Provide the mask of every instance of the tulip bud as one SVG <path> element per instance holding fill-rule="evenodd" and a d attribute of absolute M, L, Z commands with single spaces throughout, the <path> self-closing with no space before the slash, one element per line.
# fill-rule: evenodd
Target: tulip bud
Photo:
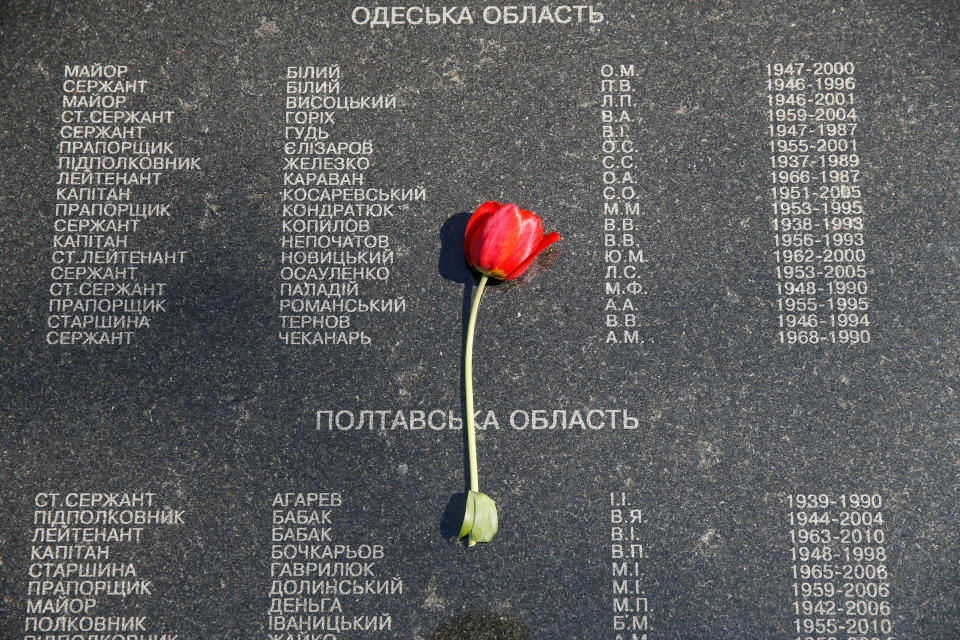
<path fill-rule="evenodd" d="M 521 275 L 535 258 L 549 245 L 560 239 L 556 231 L 544 236 L 541 219 L 534 213 L 520 209 L 514 204 L 501 205 L 493 200 L 479 206 L 468 223 L 464 239 L 465 256 L 468 264 L 483 275 L 503 280 L 513 280 Z"/>

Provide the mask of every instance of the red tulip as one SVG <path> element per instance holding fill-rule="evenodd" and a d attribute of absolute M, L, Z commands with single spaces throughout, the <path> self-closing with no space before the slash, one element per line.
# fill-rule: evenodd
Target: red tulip
<path fill-rule="evenodd" d="M 488 201 L 478 207 L 467 224 L 464 241 L 466 263 L 482 274 L 472 300 L 464 350 L 464 371 L 465 419 L 470 489 L 467 494 L 464 516 L 458 538 L 468 537 L 468 547 L 480 542 L 490 542 L 498 531 L 498 519 L 495 501 L 479 490 L 479 480 L 473 402 L 473 341 L 479 303 L 490 277 L 505 280 L 517 279 L 545 248 L 560 238 L 558 233 L 543 234 L 542 222 L 539 217 L 512 204 L 501 205 L 493 201 Z"/>
<path fill-rule="evenodd" d="M 521 209 L 512 204 L 501 205 L 493 201 L 488 201 L 479 206 L 470 219 L 465 232 L 464 246 L 467 263 L 481 274 L 503 280 L 513 280 L 520 276 L 537 256 L 548 246 L 560 239 L 557 231 L 544 235 L 541 219 L 534 213 Z"/>

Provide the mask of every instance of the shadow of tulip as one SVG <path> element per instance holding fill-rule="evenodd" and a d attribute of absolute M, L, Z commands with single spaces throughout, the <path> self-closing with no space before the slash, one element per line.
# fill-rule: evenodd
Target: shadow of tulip
<path fill-rule="evenodd" d="M 466 264 L 463 246 L 465 230 L 471 216 L 470 212 L 460 212 L 447 219 L 441 227 L 440 232 L 441 247 L 438 259 L 438 271 L 441 276 L 448 280 L 472 286 L 477 282 L 474 273 Z"/>
<path fill-rule="evenodd" d="M 477 283 L 476 275 L 465 261 L 463 240 L 467 224 L 471 216 L 470 212 L 461 212 L 452 216 L 445 221 L 440 230 L 441 249 L 438 259 L 438 272 L 444 279 L 463 284 L 464 288 L 461 306 L 460 362 L 463 361 L 463 348 L 465 344 L 472 296 Z M 469 489 L 469 463 L 466 455 L 467 447 L 467 431 L 463 429 L 463 463 L 464 493 L 451 496 L 441 524 L 441 532 L 445 531 L 444 526 L 450 506 L 455 502 L 457 495 L 462 496 L 462 507 L 466 504 L 466 493 Z M 460 380 L 460 405 L 462 409 L 462 418 L 465 425 L 465 384 L 462 374 Z M 454 536 L 459 532 L 463 517 L 463 510 L 461 509 L 456 527 L 449 535 L 444 533 L 445 539 Z"/>
<path fill-rule="evenodd" d="M 528 625 L 518 619 L 494 613 L 484 612 L 471 612 L 444 622 L 429 636 L 427 640 L 529 640 L 531 636 Z"/>
<path fill-rule="evenodd" d="M 441 534 L 444 539 L 449 539 L 457 537 L 462 526 L 466 507 L 467 495 L 466 491 L 451 495 L 442 515 L 439 527 Z"/>

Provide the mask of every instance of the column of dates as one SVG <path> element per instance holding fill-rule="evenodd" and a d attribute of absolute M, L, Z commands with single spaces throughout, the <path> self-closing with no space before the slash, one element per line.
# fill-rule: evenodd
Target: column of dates
<path fill-rule="evenodd" d="M 848 493 L 836 495 L 821 493 L 787 495 L 791 550 L 791 637 L 795 640 L 896 640 L 892 629 L 882 497 L 875 493 Z"/>
<path fill-rule="evenodd" d="M 851 345 L 870 342 L 870 304 L 864 222 L 865 216 L 861 187 L 861 162 L 856 136 L 859 120 L 857 109 L 855 67 L 851 61 L 771 63 L 767 65 L 768 180 L 775 245 L 777 285 L 777 342 L 784 344 L 832 344 Z"/>

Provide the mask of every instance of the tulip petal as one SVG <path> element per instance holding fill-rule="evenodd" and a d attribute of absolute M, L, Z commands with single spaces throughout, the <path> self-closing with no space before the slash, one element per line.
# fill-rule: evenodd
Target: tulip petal
<path fill-rule="evenodd" d="M 464 248 L 466 261 L 472 268 L 485 275 L 504 280 L 512 280 L 520 276 L 543 249 L 559 239 L 559 235 L 555 232 L 544 237 L 541 219 L 535 214 L 511 204 L 501 204 L 495 201 L 486 201 L 477 208 L 468 222 L 464 236 Z"/>
<path fill-rule="evenodd" d="M 535 251 L 536 247 L 543 235 L 542 222 L 539 217 L 529 211 L 519 210 L 521 223 L 517 233 L 517 241 L 510 255 L 500 266 L 506 274 L 510 274 L 522 264 L 526 262 L 531 253 Z"/>
<path fill-rule="evenodd" d="M 469 251 L 469 247 L 471 243 L 472 236 L 478 229 L 482 228 L 485 218 L 493 213 L 501 207 L 500 203 L 493 201 L 487 201 L 479 206 L 472 215 L 465 230 L 465 250 Z"/>
<path fill-rule="evenodd" d="M 508 204 L 502 206 L 492 214 L 483 217 L 481 226 L 471 235 L 470 246 L 466 248 L 467 260 L 475 269 L 501 279 L 508 272 L 507 267 L 516 264 L 514 254 L 519 239 L 519 232 L 522 226 L 522 220 L 518 208 L 514 205 Z"/>
<path fill-rule="evenodd" d="M 503 279 L 508 281 L 513 280 L 520 276 L 527 268 L 534 259 L 547 247 L 560 239 L 558 232 L 552 232 L 543 236 L 535 248 L 525 260 L 506 275 Z"/>

